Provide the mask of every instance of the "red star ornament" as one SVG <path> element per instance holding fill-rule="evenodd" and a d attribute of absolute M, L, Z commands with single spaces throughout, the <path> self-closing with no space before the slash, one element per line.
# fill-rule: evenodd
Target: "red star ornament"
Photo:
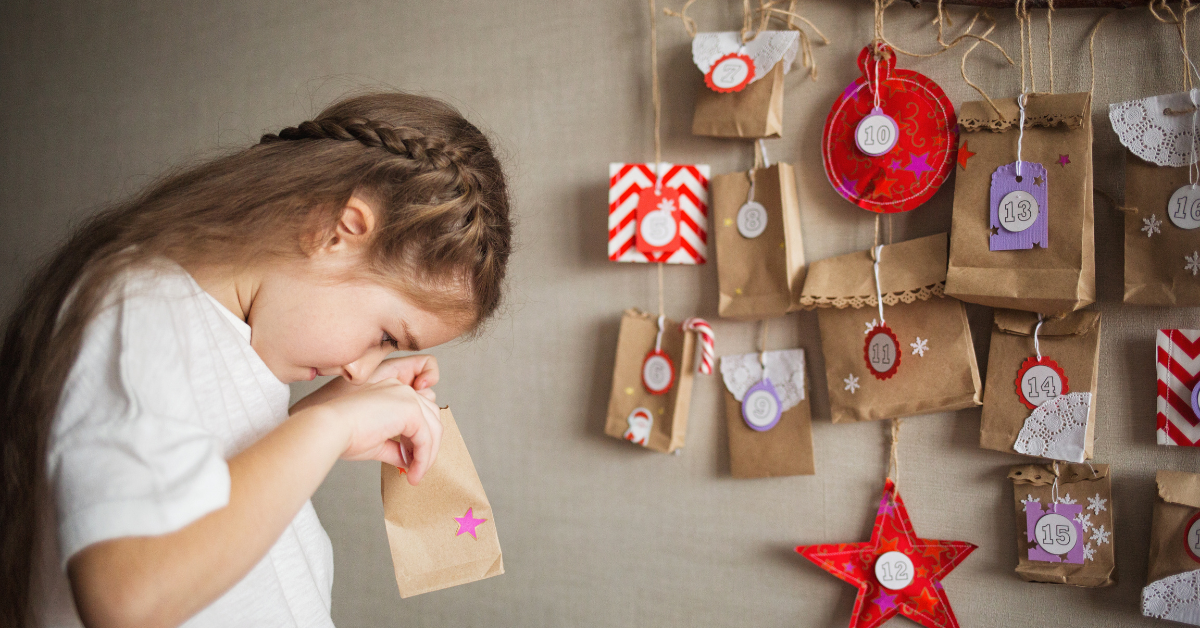
<path fill-rule="evenodd" d="M 859 588 L 849 628 L 874 628 L 900 614 L 927 628 L 957 628 L 958 624 L 940 580 L 968 556 L 977 546 L 968 542 L 931 540 L 916 537 L 909 516 L 893 482 L 890 478 L 886 483 L 870 541 L 861 543 L 809 545 L 796 547 L 797 552 L 840 579 Z"/>

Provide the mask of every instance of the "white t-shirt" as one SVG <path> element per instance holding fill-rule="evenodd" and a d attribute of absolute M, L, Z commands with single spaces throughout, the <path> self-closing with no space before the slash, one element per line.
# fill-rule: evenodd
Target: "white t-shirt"
<path fill-rule="evenodd" d="M 68 376 L 49 441 L 47 470 L 56 512 L 43 512 L 44 542 L 40 612 L 45 627 L 80 626 L 64 571 L 67 559 L 90 544 L 119 537 L 157 535 L 174 531 L 229 503 L 230 477 L 226 461 L 283 422 L 288 417 L 289 387 L 274 376 L 250 345 L 251 328 L 207 293 L 178 265 L 164 261 L 157 268 L 126 272 L 110 300 L 85 331 L 79 356 Z M 330 616 L 333 565 L 332 546 L 309 501 L 261 561 L 234 588 L 182 625 L 192 628 L 206 627 L 333 626 Z"/>

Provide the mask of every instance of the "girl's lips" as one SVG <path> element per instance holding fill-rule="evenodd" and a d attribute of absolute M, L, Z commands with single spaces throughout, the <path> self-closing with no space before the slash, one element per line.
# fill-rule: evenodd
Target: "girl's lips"
<path fill-rule="evenodd" d="M 318 370 L 315 368 L 310 368 L 310 375 L 308 379 L 308 381 L 313 381 L 318 375 Z"/>

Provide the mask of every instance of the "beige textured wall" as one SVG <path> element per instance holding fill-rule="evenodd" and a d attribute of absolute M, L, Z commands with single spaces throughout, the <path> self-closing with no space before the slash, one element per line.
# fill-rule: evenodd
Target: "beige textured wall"
<path fill-rule="evenodd" d="M 453 406 L 495 510 L 508 573 L 500 578 L 401 601 L 394 589 L 373 464 L 339 464 L 314 499 L 337 552 L 333 613 L 340 626 L 660 626 L 679 625 L 837 626 L 846 624 L 856 591 L 793 554 L 795 544 L 867 540 L 885 469 L 887 424 L 830 425 L 814 314 L 794 314 L 773 326 L 772 346 L 807 348 L 813 385 L 817 476 L 738 482 L 729 477 L 719 384 L 712 376 L 696 379 L 688 445 L 680 457 L 643 452 L 601 435 L 619 314 L 626 306 L 655 307 L 654 269 L 605 261 L 606 163 L 651 159 L 647 19 L 641 0 L 532 2 L 446 1 L 77 2 L 10 0 L 0 5 L 0 298 L 7 311 L 19 282 L 80 216 L 137 189 L 162 169 L 253 142 L 260 133 L 299 122 L 350 88 L 381 84 L 450 98 L 491 131 L 507 153 L 519 226 L 508 310 L 480 341 L 435 349 L 444 373 L 439 398 Z M 1101 591 L 1028 584 L 1015 577 L 1015 525 L 1005 468 L 1021 458 L 978 449 L 979 410 L 908 419 L 901 438 L 902 489 L 920 536 L 974 541 L 981 548 L 944 582 L 964 626 L 1151 626 L 1138 615 L 1156 468 L 1196 470 L 1196 452 L 1154 446 L 1153 329 L 1196 324 L 1196 311 L 1121 307 L 1120 226 L 1113 208 L 1098 199 L 1096 231 L 1103 334 L 1096 456 L 1113 465 L 1119 586 Z M 815 260 L 866 247 L 872 242 L 872 216 L 839 199 L 824 179 L 818 149 L 823 120 L 837 92 L 855 76 L 854 57 L 871 36 L 871 4 L 862 0 L 805 0 L 800 8 L 835 40 L 817 51 L 821 79 L 813 84 L 801 70 L 788 75 L 784 139 L 767 142 L 773 158 L 797 164 L 806 251 Z M 1128 11 L 1108 21 L 1099 39 L 1095 126 L 1095 181 L 1106 193 L 1121 195 L 1121 152 L 1107 121 L 1104 103 L 1180 89 L 1176 34 L 1141 11 Z M 677 21 L 660 23 L 665 159 L 711 164 L 714 174 L 749 167 L 752 153 L 744 143 L 693 138 L 688 125 L 699 74 L 690 63 L 689 41 Z M 717 320 L 715 268 L 667 268 L 667 313 L 713 319 L 720 353 L 751 351 L 757 326 Z M 1087 89 L 1086 34 L 1098 13 L 1060 10 L 1054 19 L 1056 85 L 1061 92 Z M 895 220 L 897 240 L 948 230 L 952 182 L 925 206 Z M 898 7 L 887 13 L 889 30 L 905 48 L 931 50 L 933 10 Z M 975 96 L 959 77 L 957 54 L 901 62 L 938 80 L 956 103 Z M 981 47 L 971 69 L 993 95 L 1012 96 L 1018 88 L 1018 73 Z M 730 29 L 740 23 L 739 2 L 706 0 L 694 12 L 703 30 Z M 988 309 L 971 307 L 979 356 L 986 359 Z M 997 38 L 1015 53 L 1015 23 L 1005 11 Z"/>

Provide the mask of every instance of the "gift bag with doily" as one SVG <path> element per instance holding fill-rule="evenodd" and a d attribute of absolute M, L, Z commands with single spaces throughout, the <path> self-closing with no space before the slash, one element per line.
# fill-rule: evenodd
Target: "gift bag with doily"
<path fill-rule="evenodd" d="M 1114 520 L 1109 465 L 1055 463 L 1050 465 L 1026 465 L 1011 467 L 1008 477 L 1013 483 L 1017 524 L 1018 576 L 1029 582 L 1053 583 L 1093 588 L 1110 586 L 1117 583 L 1114 543 Z"/>
<path fill-rule="evenodd" d="M 805 266 L 795 174 L 791 164 L 777 163 L 768 167 L 726 174 L 711 179 L 716 240 L 719 293 L 719 314 L 723 317 L 758 319 L 778 317 L 800 308 L 799 301 L 804 282 Z"/>
<path fill-rule="evenodd" d="M 1125 199 L 1123 208 L 1125 227 L 1125 280 L 1124 301 L 1128 303 L 1164 306 L 1200 306 L 1200 210 L 1200 166 L 1196 166 L 1197 154 L 1196 127 L 1198 114 L 1195 102 L 1200 102 L 1200 88 L 1186 92 L 1156 96 L 1109 105 L 1109 116 L 1114 130 L 1125 147 Z"/>
<path fill-rule="evenodd" d="M 960 129 L 946 293 L 963 301 L 1050 314 L 1077 310 L 1095 301 L 1095 262 L 1093 235 L 1092 135 L 1089 93 L 1063 94 L 1029 93 L 1018 98 L 994 100 L 995 107 L 984 101 L 963 103 L 957 116 Z"/>
<path fill-rule="evenodd" d="M 802 348 L 727 356 L 720 358 L 720 368 L 725 390 L 724 394 L 729 440 L 731 471 L 734 478 L 755 478 L 800 475 L 811 475 L 815 473 L 811 427 L 811 412 L 807 389 L 805 355 Z"/>
<path fill-rule="evenodd" d="M 800 35 L 796 30 L 761 31 L 743 43 L 743 33 L 735 31 L 697 33 L 693 40 L 692 49 L 693 62 L 705 77 L 696 98 L 692 130 L 694 135 L 745 138 L 778 138 L 782 130 L 784 75 L 790 70 L 799 49 Z"/>
<path fill-rule="evenodd" d="M 893 418 L 961 409 L 980 405 L 981 383 L 965 309 L 961 302 L 945 295 L 947 234 L 940 234 L 814 262 L 809 269 L 800 303 L 817 309 L 832 418 L 835 423 Z"/>
<path fill-rule="evenodd" d="M 1101 313 L 1087 310 L 1050 318 L 1023 311 L 996 309 L 988 360 L 988 373 L 982 412 L 980 446 L 994 450 L 1073 462 L 1091 459 L 1095 425 Z"/>
<path fill-rule="evenodd" d="M 1156 473 L 1157 494 L 1153 514 L 1146 585 L 1142 591 L 1142 612 L 1146 616 L 1200 626 L 1200 474 L 1161 470 Z"/>

